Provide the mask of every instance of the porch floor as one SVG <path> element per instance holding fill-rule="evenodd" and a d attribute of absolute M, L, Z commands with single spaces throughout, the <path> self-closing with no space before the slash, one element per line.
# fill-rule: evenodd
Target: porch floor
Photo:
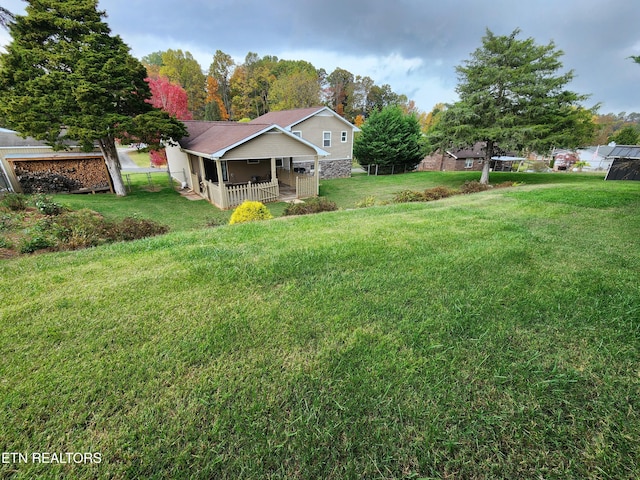
<path fill-rule="evenodd" d="M 280 183 L 279 186 L 279 194 L 278 201 L 285 202 L 297 199 L 295 187 L 291 187 L 291 186 Z"/>
<path fill-rule="evenodd" d="M 185 188 L 186 189 L 180 189 L 178 190 L 179 194 L 189 200 L 193 201 L 200 200 L 205 200 L 203 199 L 205 198 L 189 189 Z"/>

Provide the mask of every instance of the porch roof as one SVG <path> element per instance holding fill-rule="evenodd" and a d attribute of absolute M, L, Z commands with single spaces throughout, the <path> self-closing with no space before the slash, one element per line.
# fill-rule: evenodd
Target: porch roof
<path fill-rule="evenodd" d="M 313 149 L 318 156 L 326 156 L 330 154 L 302 138 L 296 136 L 277 125 L 260 123 L 218 122 L 192 121 L 183 121 L 189 133 L 189 137 L 185 137 L 178 142 L 183 149 L 211 158 L 220 158 L 227 152 L 267 132 L 277 131 Z M 288 156 L 285 151 L 281 156 Z"/>

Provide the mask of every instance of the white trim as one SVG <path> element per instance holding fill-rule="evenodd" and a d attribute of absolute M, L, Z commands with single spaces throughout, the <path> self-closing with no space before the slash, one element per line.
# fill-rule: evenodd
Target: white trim
<path fill-rule="evenodd" d="M 329 112 L 335 117 L 344 123 L 351 127 L 354 132 L 359 132 L 360 130 L 358 127 L 349 122 L 334 111 L 328 107 L 323 107 L 308 115 L 303 118 L 297 120 L 293 123 L 287 126 L 290 130 L 294 126 L 305 121 L 306 120 L 322 112 Z"/>

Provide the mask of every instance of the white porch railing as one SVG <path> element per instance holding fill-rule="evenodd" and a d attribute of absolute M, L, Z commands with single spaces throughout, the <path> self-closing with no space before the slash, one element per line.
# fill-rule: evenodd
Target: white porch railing
<path fill-rule="evenodd" d="M 264 203 L 277 201 L 279 194 L 279 188 L 277 182 L 269 182 L 265 183 L 249 183 L 241 185 L 225 186 L 226 194 L 226 204 L 222 208 L 228 208 L 237 206 L 246 200 L 257 201 Z"/>
<path fill-rule="evenodd" d="M 206 180 L 200 193 L 212 203 L 220 208 L 225 209 L 236 207 L 246 200 L 255 201 L 259 201 L 263 203 L 274 202 L 278 201 L 280 193 L 278 182 L 252 183 L 231 186 L 216 184 Z M 296 198 L 305 198 L 317 196 L 318 192 L 317 185 L 317 179 L 313 176 L 306 176 L 300 175 L 295 178 Z"/>

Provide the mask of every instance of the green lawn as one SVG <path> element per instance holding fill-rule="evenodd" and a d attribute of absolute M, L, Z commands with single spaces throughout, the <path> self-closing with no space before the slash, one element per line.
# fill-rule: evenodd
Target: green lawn
<path fill-rule="evenodd" d="M 525 186 L 424 203 L 392 205 L 196 230 L 196 220 L 164 236 L 81 251 L 39 255 L 0 262 L 0 403 L 0 441 L 4 452 L 100 452 L 101 464 L 0 463 L 0 476 L 19 478 L 454 478 L 640 478 L 640 190 L 637 183 L 593 181 L 540 185 L 531 177 Z M 152 212 L 154 200 L 174 206 L 185 200 L 168 194 L 148 198 L 137 194 L 114 202 L 113 215 L 122 215 L 126 201 Z M 346 206 L 346 181 L 322 182 Z M 356 178 L 352 189 L 355 200 L 373 180 Z M 433 177 L 416 175 L 416 189 L 426 188 Z M 462 183 L 462 175 L 442 175 L 440 182 Z M 191 202 L 191 208 L 205 208 L 204 202 Z"/>
<path fill-rule="evenodd" d="M 175 188 L 169 186 L 167 173 L 151 173 L 152 184 L 149 185 L 146 174 L 130 174 L 131 184 L 131 190 L 126 197 L 119 197 L 113 194 L 77 195 L 57 195 L 53 198 L 58 202 L 73 209 L 88 208 L 96 211 L 111 219 L 121 219 L 128 216 L 135 216 L 156 221 L 169 226 L 172 231 L 183 231 L 203 228 L 209 225 L 226 224 L 231 214 L 230 210 L 223 212 L 203 199 L 194 201 L 182 197 Z"/>
<path fill-rule="evenodd" d="M 419 191 L 438 186 L 457 188 L 467 181 L 479 181 L 481 172 L 416 172 L 406 174 L 379 176 L 370 176 L 360 173 L 356 174 L 351 178 L 327 180 L 321 180 L 320 194 L 329 198 L 337 203 L 341 208 L 353 208 L 355 204 L 366 197 L 373 196 L 378 204 L 390 201 L 397 192 L 403 190 L 412 190 Z M 490 176 L 490 183 L 495 184 L 509 181 L 523 183 L 527 185 L 554 184 L 593 183 L 598 184 L 602 183 L 603 175 L 586 173 L 525 173 L 493 172 Z"/>
<path fill-rule="evenodd" d="M 145 168 L 149 168 L 151 165 L 150 160 L 150 156 L 149 152 L 141 151 L 128 151 L 127 154 L 138 167 Z"/>

